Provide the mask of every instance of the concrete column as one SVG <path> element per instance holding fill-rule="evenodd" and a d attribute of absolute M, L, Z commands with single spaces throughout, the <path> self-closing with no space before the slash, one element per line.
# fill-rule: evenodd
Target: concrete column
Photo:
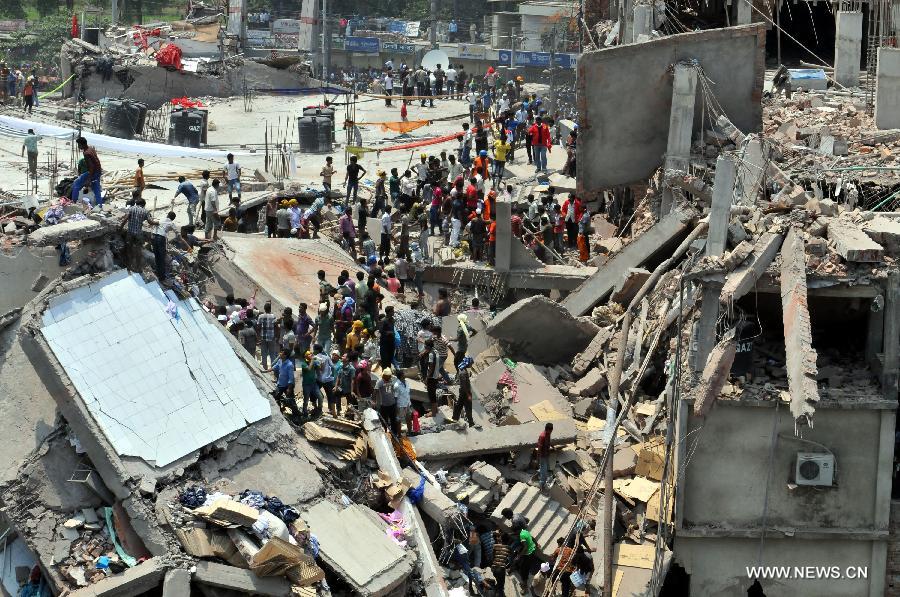
<path fill-rule="evenodd" d="M 882 355 L 882 386 L 884 398 L 893 401 L 897 400 L 898 384 L 898 371 L 900 371 L 900 273 L 889 274 L 885 296 L 884 319 L 884 334 L 883 338 L 884 346 Z"/>
<path fill-rule="evenodd" d="M 696 348 L 692 365 L 695 372 L 702 372 L 709 356 L 716 344 L 716 335 L 720 304 L 719 298 L 724 282 L 724 277 L 717 279 L 703 280 L 700 316 L 695 326 L 696 334 Z"/>
<path fill-rule="evenodd" d="M 879 369 L 878 363 L 879 357 L 883 349 L 884 319 L 884 305 L 882 301 L 882 307 L 877 311 L 869 311 L 868 316 L 868 329 L 866 337 L 866 350 L 865 355 L 866 361 L 874 371 Z"/>
<path fill-rule="evenodd" d="M 709 230 L 707 235 L 706 252 L 707 256 L 721 256 L 726 248 L 727 235 L 731 205 L 733 201 L 733 195 L 736 172 L 733 160 L 728 156 L 720 155 L 717 160 L 709 223 Z"/>
<path fill-rule="evenodd" d="M 736 25 L 742 25 L 751 24 L 752 20 L 752 0 L 735 0 L 737 6 L 736 13 Z"/>
<path fill-rule="evenodd" d="M 494 204 L 494 211 L 496 218 L 495 270 L 500 273 L 504 273 L 509 272 L 512 266 L 512 246 L 513 238 L 511 224 L 511 204 L 498 198 Z"/>
<path fill-rule="evenodd" d="M 651 36 L 652 26 L 653 6 L 642 4 L 633 7 L 633 24 L 632 41 L 635 43 L 641 42 L 640 35 Z"/>
<path fill-rule="evenodd" d="M 693 129 L 694 111 L 696 98 L 697 72 L 693 67 L 682 64 L 676 64 L 673 81 L 673 89 L 668 140 L 665 163 L 665 170 L 677 170 L 687 173 L 689 164 L 691 138 Z M 665 185 L 660 208 L 660 216 L 664 216 L 671 210 L 673 202 L 671 188 Z"/>
<path fill-rule="evenodd" d="M 860 74 L 863 15 L 861 11 L 838 11 L 836 16 L 835 67 L 834 73 L 835 79 L 839 84 L 848 87 L 858 87 L 860 83 Z"/>
<path fill-rule="evenodd" d="M 619 38 L 622 43 L 630 43 L 633 37 L 632 33 L 633 27 L 633 0 L 620 0 L 619 5 L 619 18 L 618 18 L 620 26 L 619 33 Z"/>
<path fill-rule="evenodd" d="M 900 48 L 878 47 L 875 104 L 875 110 L 874 117 L 877 128 L 882 129 L 900 128 Z"/>

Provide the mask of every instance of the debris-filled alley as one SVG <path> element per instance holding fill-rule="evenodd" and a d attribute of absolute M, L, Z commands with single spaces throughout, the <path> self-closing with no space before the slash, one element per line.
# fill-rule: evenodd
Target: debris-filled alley
<path fill-rule="evenodd" d="M 233 596 L 581 596 L 900 595 L 900 508 L 896 420 L 900 356 L 900 62 L 886 3 L 815 15 L 829 24 L 814 45 L 797 24 L 750 0 L 695 9 L 648 3 L 557 3 L 555 20 L 523 1 L 521 24 L 541 22 L 548 40 L 504 51 L 511 12 L 483 14 L 490 31 L 450 29 L 434 6 L 430 22 L 344 18 L 312 0 L 282 14 L 230 1 L 191 4 L 183 20 L 127 27 L 116 3 L 87 17 L 54 47 L 54 78 L 25 76 L 18 90 L 14 50 L 0 68 L 0 132 L 7 154 L 0 167 L 0 594 L 30 597 Z"/>

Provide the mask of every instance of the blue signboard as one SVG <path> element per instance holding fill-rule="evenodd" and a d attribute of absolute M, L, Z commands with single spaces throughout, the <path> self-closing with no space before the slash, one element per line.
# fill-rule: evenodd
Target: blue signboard
<path fill-rule="evenodd" d="M 548 67 L 550 64 L 550 53 L 542 52 L 515 51 L 515 66 Z M 558 53 L 555 56 L 555 65 L 562 68 L 575 68 L 578 55 Z M 510 65 L 511 50 L 498 50 L 498 63 L 505 65 Z"/>
<path fill-rule="evenodd" d="M 382 42 L 381 47 L 382 51 L 399 54 L 414 54 L 416 47 L 414 44 L 410 44 L 387 42 Z"/>
<path fill-rule="evenodd" d="M 365 53 L 379 53 L 380 48 L 379 39 L 374 37 L 346 37 L 345 40 L 344 47 L 345 51 Z"/>

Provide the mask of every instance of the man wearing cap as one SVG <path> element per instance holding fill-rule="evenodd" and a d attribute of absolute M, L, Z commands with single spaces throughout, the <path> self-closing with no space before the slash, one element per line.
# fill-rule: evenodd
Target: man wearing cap
<path fill-rule="evenodd" d="M 282 200 L 279 205 L 279 208 L 276 212 L 277 238 L 287 238 L 289 235 L 291 220 L 291 214 L 289 208 L 289 200 Z"/>
<path fill-rule="evenodd" d="M 375 394 L 379 413 L 382 419 L 383 425 L 396 435 L 400 436 L 399 424 L 397 417 L 397 405 L 393 387 L 393 373 L 391 367 L 383 368 L 381 377 L 375 385 Z"/>
<path fill-rule="evenodd" d="M 480 175 L 483 181 L 486 183 L 490 181 L 490 158 L 488 157 L 488 153 L 486 149 L 479 150 L 478 156 L 474 161 L 472 169 L 474 175 Z"/>

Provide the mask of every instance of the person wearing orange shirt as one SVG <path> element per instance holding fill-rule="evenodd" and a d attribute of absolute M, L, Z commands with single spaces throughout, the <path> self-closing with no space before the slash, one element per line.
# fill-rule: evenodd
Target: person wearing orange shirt
<path fill-rule="evenodd" d="M 487 154 L 487 150 L 481 150 L 478 156 L 474 161 L 472 171 L 474 176 L 476 173 L 481 175 L 482 179 L 486 182 L 490 180 L 490 159 Z"/>
<path fill-rule="evenodd" d="M 496 245 L 496 215 L 492 213 L 490 223 L 488 227 L 488 260 L 490 265 L 495 265 Z"/>

